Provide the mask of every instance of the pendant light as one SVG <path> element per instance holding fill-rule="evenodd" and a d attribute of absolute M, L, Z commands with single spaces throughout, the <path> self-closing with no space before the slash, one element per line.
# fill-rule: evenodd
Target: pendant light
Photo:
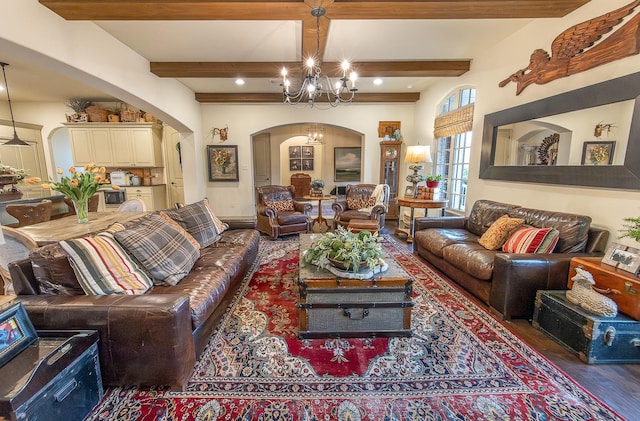
<path fill-rule="evenodd" d="M 17 134 L 12 108 L 9 90 L 6 77 L 5 68 L 9 63 L 0 62 L 2 69 L 4 80 L 5 89 L 7 93 L 8 102 L 13 130 L 13 137 L 3 144 L 5 145 L 10 146 L 30 146 L 28 143 L 20 139 Z"/>

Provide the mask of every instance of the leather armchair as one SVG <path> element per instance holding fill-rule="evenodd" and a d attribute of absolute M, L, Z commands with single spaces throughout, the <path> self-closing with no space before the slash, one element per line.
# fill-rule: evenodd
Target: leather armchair
<path fill-rule="evenodd" d="M 361 205 L 370 200 L 377 185 L 373 184 L 358 184 L 354 185 L 347 185 L 345 189 L 345 199 L 336 201 L 331 205 L 334 212 L 334 229 L 340 225 L 347 229 L 349 222 L 353 219 L 368 220 L 378 220 L 378 227 L 384 227 L 385 221 L 385 215 L 388 211 L 389 197 L 389 186 L 385 184 L 382 185 L 382 204 L 371 204 L 363 206 L 350 207 L 349 205 Z"/>
<path fill-rule="evenodd" d="M 257 194 L 257 202 L 256 206 L 258 231 L 269 235 L 273 240 L 282 235 L 298 233 L 309 233 L 311 230 L 311 216 L 312 204 L 295 201 L 295 188 L 292 186 L 267 185 L 256 188 Z"/>

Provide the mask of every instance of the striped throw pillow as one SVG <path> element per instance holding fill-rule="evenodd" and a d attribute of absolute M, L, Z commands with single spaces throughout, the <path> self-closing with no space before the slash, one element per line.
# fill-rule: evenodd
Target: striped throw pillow
<path fill-rule="evenodd" d="M 200 255 L 198 247 L 193 245 L 179 230 L 167 222 L 160 215 L 151 215 L 135 226 L 115 233 L 114 237 L 123 248 L 133 256 L 151 275 L 154 279 L 154 283 L 161 285 L 175 285 L 188 274 Z"/>
<path fill-rule="evenodd" d="M 502 247 L 502 252 L 513 253 L 528 253 L 551 254 L 557 243 L 559 238 L 559 231 L 553 228 L 521 227 L 514 231 Z"/>
<path fill-rule="evenodd" d="M 112 233 L 104 232 L 95 236 L 69 240 L 59 242 L 61 248 L 66 252 L 79 284 L 87 295 L 103 295 L 118 294 L 133 295 L 142 294 L 152 287 L 153 282 L 119 244 L 114 238 Z"/>

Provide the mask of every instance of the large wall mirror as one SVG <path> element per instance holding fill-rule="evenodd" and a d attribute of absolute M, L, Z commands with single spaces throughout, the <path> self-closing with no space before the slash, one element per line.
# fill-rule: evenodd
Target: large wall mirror
<path fill-rule="evenodd" d="M 640 76 L 639 72 L 487 115 L 484 120 L 480 170 L 480 178 L 497 180 L 640 190 Z M 602 161 L 595 161 L 595 146 L 607 148 L 613 154 Z M 597 125 L 605 125 L 598 137 L 595 131 Z"/>

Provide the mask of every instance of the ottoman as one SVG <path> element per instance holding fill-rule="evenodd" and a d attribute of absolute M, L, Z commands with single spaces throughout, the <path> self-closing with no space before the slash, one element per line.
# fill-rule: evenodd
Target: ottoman
<path fill-rule="evenodd" d="M 373 235 L 379 231 L 378 222 L 377 220 L 353 219 L 350 220 L 347 228 L 353 232 L 358 233 L 363 230 L 370 231 Z"/>

